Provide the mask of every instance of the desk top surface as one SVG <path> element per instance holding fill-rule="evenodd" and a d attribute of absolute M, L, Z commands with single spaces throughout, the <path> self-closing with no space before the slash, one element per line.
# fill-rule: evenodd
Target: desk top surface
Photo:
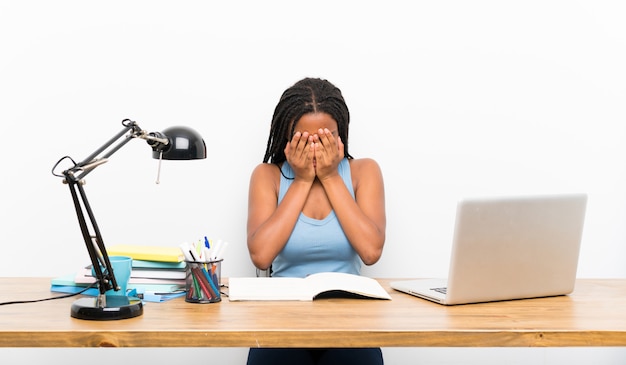
<path fill-rule="evenodd" d="M 444 306 L 398 292 L 390 288 L 388 279 L 380 279 L 381 284 L 393 296 L 391 301 L 364 299 L 321 299 L 310 302 L 275 301 L 271 302 L 229 302 L 225 297 L 221 303 L 207 304 L 186 303 L 182 297 L 162 303 L 146 303 L 143 315 L 135 318 L 115 321 L 87 321 L 70 317 L 70 305 L 77 297 L 41 302 L 0 306 L 0 347 L 317 347 L 400 347 L 423 346 L 456 347 L 626 346 L 626 279 L 579 279 L 572 294 L 564 296 L 453 306 Z M 50 278 L 0 278 L 0 302 L 40 299 L 58 295 L 50 292 Z"/>

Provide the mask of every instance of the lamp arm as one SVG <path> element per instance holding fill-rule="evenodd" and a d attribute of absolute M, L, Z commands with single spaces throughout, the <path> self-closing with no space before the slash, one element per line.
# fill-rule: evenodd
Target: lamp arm
<path fill-rule="evenodd" d="M 169 142 L 167 138 L 157 133 L 146 133 L 133 121 L 126 119 L 122 122 L 124 128 L 107 142 L 82 161 L 63 172 L 64 182 L 68 184 L 84 241 L 92 264 L 99 290 L 97 305 L 103 308 L 107 306 L 105 292 L 112 289 L 119 290 L 117 282 L 99 228 L 83 187 L 85 176 L 98 166 L 108 161 L 108 158 L 116 152 L 133 138 L 141 138 L 147 140 L 154 150 L 164 148 Z M 119 139 L 126 134 L 123 140 Z M 116 146 L 110 147 L 117 142 Z"/>
<path fill-rule="evenodd" d="M 79 173 L 76 179 L 81 180 L 96 167 L 108 161 L 108 158 L 120 149 L 131 140 L 135 138 L 140 138 L 145 140 L 155 151 L 164 149 L 169 143 L 169 139 L 157 131 L 149 133 L 141 129 L 136 122 L 126 119 L 122 121 L 124 127 L 121 131 L 82 161 L 76 164 L 70 169 L 74 174 Z M 126 134 L 129 133 L 118 144 L 112 147 L 111 146 Z M 109 149 L 105 154 L 101 154 L 108 149 Z"/>
<path fill-rule="evenodd" d="M 91 163 L 104 151 L 117 141 L 126 133 L 131 130 L 135 131 L 140 129 L 136 122 L 125 119 L 122 123 L 124 127 L 121 131 L 83 160 L 83 161 L 76 164 L 75 168 L 79 168 Z M 124 144 L 129 140 L 131 135 L 136 132 L 133 132 L 119 145 L 104 156 L 102 157 L 106 158 L 109 157 L 118 150 Z"/>
<path fill-rule="evenodd" d="M 84 190 L 82 181 L 71 179 L 67 180 L 75 208 L 84 242 L 86 246 L 99 289 L 99 296 L 98 300 L 99 306 L 104 307 L 106 306 L 105 292 L 111 289 L 119 290 L 119 288 L 98 226 Z M 90 219 L 88 224 L 85 214 Z M 91 233 L 89 223 L 93 230 L 93 234 Z"/>

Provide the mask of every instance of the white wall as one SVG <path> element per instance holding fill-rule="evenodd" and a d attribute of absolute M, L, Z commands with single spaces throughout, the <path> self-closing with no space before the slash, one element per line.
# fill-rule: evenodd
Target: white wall
<path fill-rule="evenodd" d="M 160 186 L 154 183 L 158 164 L 142 141 L 134 141 L 89 176 L 86 188 L 107 244 L 138 243 L 173 245 L 207 235 L 232 242 L 223 269 L 224 276 L 254 274 L 245 247 L 247 185 L 250 171 L 262 160 L 272 111 L 282 91 L 300 78 L 310 76 L 327 78 L 341 88 L 352 112 L 350 151 L 356 157 L 374 157 L 383 169 L 387 192 L 388 238 L 382 260 L 363 272 L 376 277 L 417 277 L 446 275 L 456 199 L 470 195 L 587 192 L 589 199 L 578 277 L 626 277 L 626 166 L 626 107 L 626 7 L 621 1 L 374 1 L 344 2 L 242 1 L 238 2 L 182 1 L 111 1 L 104 3 L 77 1 L 0 1 L 0 118 L 2 126 L 0 197 L 0 276 L 55 276 L 65 274 L 88 261 L 66 186 L 49 172 L 61 156 L 83 159 L 121 129 L 121 120 L 129 117 L 151 132 L 179 123 L 197 129 L 207 141 L 209 159 L 182 163 L 164 163 Z M 535 364 L 585 363 L 576 349 L 385 349 L 388 364 L 416 364 L 415 355 L 424 354 L 430 363 L 446 364 L 517 359 Z M 624 349 L 595 351 L 594 363 L 624 363 Z M 196 350 L 200 355 L 210 350 L 235 363 L 244 361 L 246 349 Z M 36 352 L 64 353 L 60 350 L 1 349 L 0 353 L 26 361 Z M 119 350 L 99 352 L 104 362 L 128 353 Z M 166 357 L 154 356 L 154 363 L 167 364 Z M 24 265 L 23 258 L 46 265 Z M 127 350 L 148 357 L 146 350 Z"/>

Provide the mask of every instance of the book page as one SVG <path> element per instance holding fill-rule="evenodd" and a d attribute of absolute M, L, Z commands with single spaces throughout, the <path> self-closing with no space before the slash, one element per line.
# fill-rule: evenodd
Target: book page
<path fill-rule="evenodd" d="M 344 273 L 332 272 L 325 272 L 310 275 L 304 280 L 308 282 L 307 287 L 311 287 L 315 296 L 328 291 L 343 291 L 369 297 L 381 299 L 391 299 L 390 295 L 382 287 L 376 280 L 368 277 Z"/>

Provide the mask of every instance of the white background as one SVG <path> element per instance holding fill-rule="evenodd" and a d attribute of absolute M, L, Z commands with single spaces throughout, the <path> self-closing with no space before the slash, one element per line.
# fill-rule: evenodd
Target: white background
<path fill-rule="evenodd" d="M 122 129 L 121 121 L 128 117 L 150 132 L 174 125 L 190 125 L 204 136 L 209 156 L 205 161 L 163 162 L 160 185 L 155 184 L 157 165 L 144 141 L 132 141 L 88 177 L 86 189 L 107 245 L 118 243 L 173 245 L 207 236 L 231 242 L 223 267 L 223 276 L 254 275 L 245 244 L 248 176 L 263 159 L 272 112 L 282 91 L 304 76 L 323 77 L 340 87 L 351 111 L 350 152 L 355 157 L 372 157 L 380 163 L 386 183 L 387 239 L 382 259 L 362 273 L 377 277 L 443 277 L 447 272 L 455 204 L 461 196 L 585 192 L 589 199 L 578 274 L 581 278 L 626 277 L 626 121 L 626 7 L 621 1 L 229 1 L 107 1 L 0 1 L 0 119 L 2 123 L 0 198 L 0 276 L 61 276 L 88 262 L 67 187 L 51 174 L 52 165 L 66 154 L 80 161 Z M 525 363 L 546 364 L 625 363 L 626 349 L 385 349 L 387 364 Z M 77 349 L 0 349 L 0 354 L 21 363 L 34 362 L 36 355 L 54 354 L 60 363 L 103 363 L 138 356 L 156 364 L 168 364 L 185 356 L 216 357 L 223 363 L 243 363 L 247 349 Z"/>

